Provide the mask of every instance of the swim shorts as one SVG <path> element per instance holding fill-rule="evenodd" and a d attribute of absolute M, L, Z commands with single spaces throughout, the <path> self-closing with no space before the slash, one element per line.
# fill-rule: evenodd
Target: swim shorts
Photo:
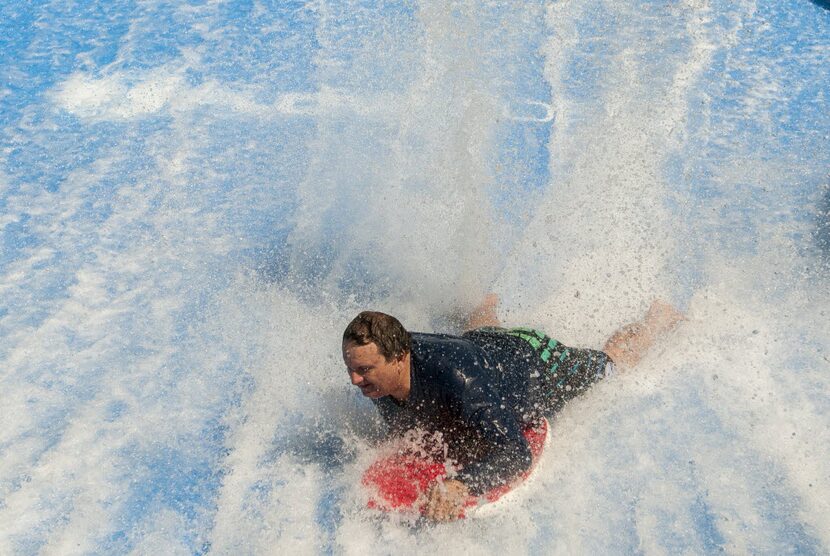
<path fill-rule="evenodd" d="M 507 342 L 524 345 L 521 359 L 529 374 L 528 388 L 530 397 L 543 404 L 546 412 L 558 410 L 562 405 L 592 384 L 614 372 L 614 363 L 606 353 L 597 350 L 572 348 L 564 345 L 541 331 L 528 327 L 510 328 L 486 327 L 467 332 L 463 335 L 489 351 L 487 344 Z"/>

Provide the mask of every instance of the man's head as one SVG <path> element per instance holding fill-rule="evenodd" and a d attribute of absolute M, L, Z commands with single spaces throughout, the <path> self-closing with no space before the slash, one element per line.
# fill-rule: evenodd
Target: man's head
<path fill-rule="evenodd" d="M 409 390 L 409 355 L 411 348 L 411 336 L 397 319 L 387 314 L 371 311 L 363 311 L 345 329 L 343 336 L 343 357 L 353 384 L 359 387 L 364 396 L 375 398 L 391 395 L 404 400 Z"/>

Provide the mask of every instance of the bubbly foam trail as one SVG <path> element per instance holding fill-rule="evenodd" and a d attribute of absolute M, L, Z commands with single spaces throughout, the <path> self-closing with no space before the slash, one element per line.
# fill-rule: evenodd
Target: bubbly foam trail
<path fill-rule="evenodd" d="M 546 551 L 555 553 L 701 550 L 774 551 L 789 545 L 813 552 L 828 544 L 820 478 L 827 470 L 808 448 L 769 449 L 788 440 L 782 430 L 805 433 L 827 420 L 827 403 L 801 405 L 818 384 L 826 384 L 826 373 L 813 369 L 810 388 L 787 392 L 786 352 L 764 353 L 762 347 L 788 328 L 775 314 L 775 304 L 750 304 L 740 280 L 733 276 L 731 289 L 699 290 L 689 302 L 689 320 L 632 374 L 614 377 L 570 406 L 555 420 L 554 454 L 544 460 L 532 497 L 505 513 L 481 520 L 415 531 L 394 520 L 375 522 L 360 505 L 361 495 L 353 483 L 372 452 L 346 463 L 342 475 L 332 476 L 341 509 L 333 533 L 321 536 L 344 553 L 356 553 L 394 545 L 406 554 L 441 548 L 474 553 Z M 720 49 L 731 48 L 743 16 L 737 8 L 725 42 L 716 42 L 711 5 L 687 2 L 660 44 L 669 54 L 657 61 L 643 58 L 644 38 L 670 14 L 656 14 L 644 23 L 630 10 L 607 5 L 614 34 L 584 37 L 567 35 L 583 27 L 589 6 L 572 2 L 554 5 L 548 15 L 553 37 L 548 47 L 547 69 L 555 99 L 558 126 L 550 142 L 554 181 L 496 286 L 507 293 L 506 313 L 514 322 L 539 321 L 575 343 L 597 343 L 619 324 L 636 317 L 653 295 L 675 296 L 680 289 L 667 269 L 679 247 L 664 200 L 674 191 L 664 175 L 665 153 L 687 147 L 683 125 L 689 118 L 689 99 Z M 427 322 L 430 303 L 440 304 L 459 283 L 448 278 L 441 288 L 429 285 L 439 271 L 454 277 L 459 268 L 433 267 L 451 258 L 442 244 L 426 243 L 424 250 L 403 249 L 401 256 L 383 258 L 383 266 L 349 237 L 331 247 L 336 263 L 327 269 L 326 288 L 352 270 L 344 261 L 353 256 L 378 273 L 396 272 L 397 291 L 381 291 L 374 300 L 397 310 L 417 325 Z M 341 201 L 338 181 L 320 179 L 332 170 L 326 162 L 343 154 L 346 166 L 362 159 L 349 148 L 344 153 L 328 123 L 321 137 L 324 157 L 305 184 L 305 211 L 295 245 L 317 245 L 326 234 L 327 219 L 314 219 L 317 212 L 337 215 L 351 210 L 381 218 L 384 230 L 401 217 L 393 208 L 412 192 L 378 185 L 370 175 L 366 199 Z M 565 92 L 573 75 L 563 75 L 576 58 L 594 57 L 592 43 L 604 40 L 603 57 L 612 52 L 604 78 L 609 85 L 595 99 Z M 464 186 L 437 170 L 437 184 L 408 214 L 431 231 L 433 213 L 448 194 L 466 195 Z M 775 404 L 803 406 L 803 421 L 762 415 L 759 391 L 779 391 Z M 445 41 L 446 13 L 428 9 L 421 12 L 429 32 Z M 726 269 L 715 258 L 707 263 L 711 275 L 722 275 Z M 404 165 L 417 154 L 393 152 L 390 156 Z M 419 293 L 417 308 L 397 301 Z M 376 191 L 383 191 L 389 206 L 371 200 Z M 282 523 L 289 519 L 282 508 L 270 517 Z M 394 237 L 385 239 L 381 248 L 400 247 Z M 669 76 L 655 84 L 645 78 L 650 74 Z M 423 135 L 434 141 L 445 136 L 433 130 Z M 466 129 L 464 116 L 449 123 Z M 532 284 L 528 300 L 517 292 Z M 424 124 L 405 121 L 408 131 Z M 753 334 L 763 322 L 769 332 Z M 370 221 L 366 227 L 374 232 L 381 227 Z M 397 164 L 387 175 L 401 176 Z M 749 414 L 736 406 L 756 407 Z M 441 237 L 453 235 L 439 226 Z M 766 523 L 762 532 L 753 523 Z"/>
<path fill-rule="evenodd" d="M 827 181 L 830 13 L 810 3 L 695 0 L 666 4 L 571 0 L 542 3 L 420 1 L 381 7 L 364 2 L 174 4 L 150 1 L 134 6 L 115 1 L 105 7 L 3 5 L 8 85 L 0 86 L 0 382 L 0 553 L 153 553 L 403 553 L 826 553 L 830 544 L 830 359 L 828 276 L 812 239 Z M 655 295 L 682 305 L 689 317 L 634 370 L 612 376 L 570 404 L 552 420 L 550 445 L 522 499 L 493 515 L 431 528 L 373 515 L 359 482 L 381 430 L 371 403 L 351 391 L 337 351 L 343 326 L 359 309 L 374 308 L 394 313 L 415 331 L 444 326 L 491 288 L 499 291 L 504 322 L 542 326 L 561 341 L 596 347 L 618 326 L 639 316 Z"/>
<path fill-rule="evenodd" d="M 644 59 L 636 37 L 651 27 L 628 8 L 606 6 L 609 17 L 618 27 L 602 37 L 579 37 L 579 30 L 587 9 L 597 9 L 594 4 L 572 3 L 552 5 L 547 16 L 551 27 L 546 70 L 556 97 L 559 120 L 551 142 L 550 165 L 555 168 L 555 179 L 500 281 L 499 289 L 513 293 L 524 317 L 557 329 L 564 340 L 600 346 L 614 328 L 640 317 L 650 298 L 672 296 L 670 260 L 675 250 L 670 217 L 663 204 L 670 188 L 661 169 L 667 153 L 679 146 L 691 88 L 707 68 L 714 47 L 704 27 L 711 21 L 711 9 L 689 2 L 671 8 L 677 17 L 670 24 L 673 31 L 660 38 L 659 47 L 667 53 L 657 61 Z M 589 95 L 569 84 L 575 78 L 566 69 L 581 57 L 603 67 L 605 83 L 597 85 L 601 92 Z M 533 268 L 533 284 L 528 283 L 527 266 Z M 659 82 L 646 77 L 660 75 Z M 592 41 L 602 41 L 601 49 Z M 593 313 L 589 320 L 580 316 Z"/>

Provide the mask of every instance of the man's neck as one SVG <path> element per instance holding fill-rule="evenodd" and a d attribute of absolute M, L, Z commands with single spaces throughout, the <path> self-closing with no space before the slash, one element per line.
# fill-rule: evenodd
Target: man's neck
<path fill-rule="evenodd" d="M 390 394 L 393 398 L 401 402 L 406 401 L 409 396 L 411 388 L 411 353 L 406 353 L 402 362 L 400 386 L 395 391 Z"/>

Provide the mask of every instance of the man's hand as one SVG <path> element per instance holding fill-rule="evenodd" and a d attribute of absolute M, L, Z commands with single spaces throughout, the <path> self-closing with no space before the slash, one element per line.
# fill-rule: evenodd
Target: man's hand
<path fill-rule="evenodd" d="M 455 480 L 447 480 L 445 481 L 436 483 L 432 486 L 427 494 L 427 501 L 424 509 L 424 513 L 427 518 L 437 521 L 451 521 L 457 519 L 470 495 L 468 488 L 462 482 Z"/>

